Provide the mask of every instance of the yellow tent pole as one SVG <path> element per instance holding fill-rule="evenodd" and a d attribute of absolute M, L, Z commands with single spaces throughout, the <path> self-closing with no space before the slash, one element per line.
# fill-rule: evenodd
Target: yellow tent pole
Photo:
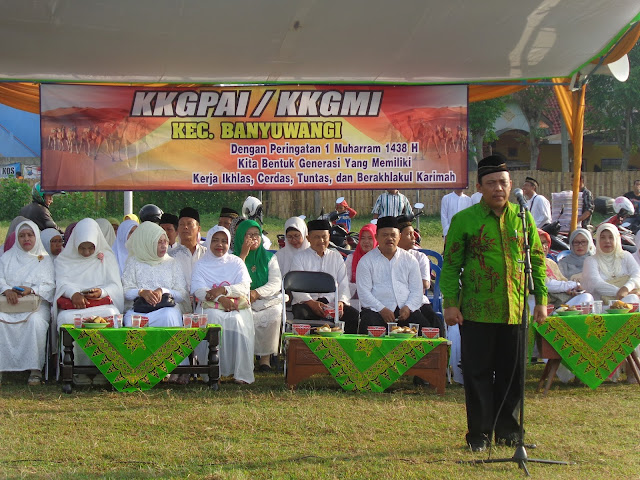
<path fill-rule="evenodd" d="M 578 211 L 578 197 L 580 189 L 580 181 L 582 161 L 583 139 L 585 102 L 586 83 L 580 89 L 573 92 L 572 112 L 573 128 L 572 138 L 574 154 L 573 169 L 573 182 L 572 213 L 570 231 L 574 231 L 577 227 Z"/>

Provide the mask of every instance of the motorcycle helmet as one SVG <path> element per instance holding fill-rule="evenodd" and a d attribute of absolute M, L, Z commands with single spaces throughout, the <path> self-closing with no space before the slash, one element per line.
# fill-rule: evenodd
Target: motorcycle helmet
<path fill-rule="evenodd" d="M 154 223 L 159 224 L 162 216 L 164 212 L 160 208 L 153 204 L 147 204 L 142 207 L 139 212 L 138 216 L 140 220 L 140 223 L 147 221 L 153 222 Z"/>
<path fill-rule="evenodd" d="M 64 194 L 64 191 L 45 191 L 41 186 L 40 182 L 37 182 L 33 187 L 31 192 L 32 200 L 38 204 L 45 205 L 44 196 L 48 194 L 52 195 L 57 194 Z"/>
<path fill-rule="evenodd" d="M 243 204 L 242 209 L 242 216 L 245 218 L 254 220 L 261 219 L 262 215 L 262 204 L 258 198 L 249 195 Z"/>
<path fill-rule="evenodd" d="M 635 209 L 630 199 L 623 196 L 618 196 L 620 197 L 615 198 L 613 207 L 614 211 L 618 216 L 623 217 L 630 216 L 634 214 Z"/>

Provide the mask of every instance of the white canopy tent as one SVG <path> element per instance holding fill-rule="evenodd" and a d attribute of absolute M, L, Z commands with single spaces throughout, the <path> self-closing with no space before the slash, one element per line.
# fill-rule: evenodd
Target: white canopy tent
<path fill-rule="evenodd" d="M 504 85 L 494 86 L 496 81 L 514 82 L 554 78 L 555 89 L 577 153 L 573 169 L 580 170 L 584 103 L 584 74 L 619 59 L 637 41 L 640 4 L 637 0 L 539 0 L 535 2 L 504 0 L 481 2 L 474 0 L 250 0 L 219 1 L 201 0 L 8 0 L 0 3 L 0 41 L 4 47 L 0 53 L 0 81 L 59 82 L 184 83 L 390 83 L 394 84 L 474 83 L 469 96 L 470 102 L 507 94 Z M 38 111 L 37 87 L 21 84 L 7 87 L 0 82 L 0 101 L 33 112 Z M 578 179 L 576 175 L 572 226 L 576 225 Z M 577 89 L 572 95 L 566 88 L 569 84 Z"/>
<path fill-rule="evenodd" d="M 618 35 L 639 17 L 640 3 L 636 0 L 548 0 L 530 1 L 494 0 L 486 3 L 475 0 L 237 0 L 231 1 L 179 0 L 7 0 L 0 4 L 0 80 L 111 82 L 168 82 L 221 83 L 316 82 L 462 83 L 494 80 L 568 77 L 610 47 Z"/>

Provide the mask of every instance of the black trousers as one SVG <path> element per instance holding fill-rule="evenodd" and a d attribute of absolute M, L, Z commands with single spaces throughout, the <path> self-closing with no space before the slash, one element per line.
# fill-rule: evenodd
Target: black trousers
<path fill-rule="evenodd" d="M 359 334 L 368 334 L 367 328 L 370 326 L 387 326 L 387 324 L 382 317 L 380 313 L 366 308 L 363 308 L 360 313 L 360 321 Z M 411 312 L 411 313 L 407 320 L 399 321 L 398 325 L 403 326 L 407 326 L 411 323 L 416 323 L 420 325 L 420 330 L 424 327 L 430 326 L 422 313 L 418 310 Z M 397 317 L 399 315 L 400 309 L 396 308 L 393 314 Z"/>
<path fill-rule="evenodd" d="M 496 422 L 495 433 L 496 439 L 519 432 L 519 414 L 521 387 L 521 364 L 523 360 L 523 354 L 516 352 L 520 325 L 482 323 L 465 320 L 460 328 L 461 338 L 461 349 L 468 429 L 466 437 L 468 443 L 484 440 L 491 441 L 493 424 Z M 505 402 L 496 421 L 496 413 L 505 397 Z M 513 382 L 509 385 L 513 373 Z"/>
<path fill-rule="evenodd" d="M 344 333 L 349 334 L 354 334 L 358 332 L 359 313 L 356 309 L 348 305 L 344 304 L 343 307 L 343 313 L 338 319 L 345 322 L 344 329 Z M 321 319 L 305 303 L 300 303 L 292 305 L 292 311 L 294 318 L 305 320 L 316 320 Z M 330 303 L 324 298 L 319 298 L 318 301 L 326 304 Z"/>

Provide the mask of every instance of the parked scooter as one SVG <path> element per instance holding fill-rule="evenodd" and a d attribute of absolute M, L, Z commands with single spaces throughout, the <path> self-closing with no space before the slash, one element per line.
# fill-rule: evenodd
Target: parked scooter
<path fill-rule="evenodd" d="M 631 253 L 635 253 L 637 249 L 635 242 L 635 236 L 633 232 L 624 226 L 625 220 L 626 219 L 634 214 L 634 207 L 631 201 L 627 198 L 623 196 L 615 198 L 613 207 L 615 214 L 602 222 L 603 223 L 610 223 L 617 226 L 620 235 L 622 247 L 625 250 Z"/>
<path fill-rule="evenodd" d="M 563 251 L 570 250 L 568 238 L 566 234 L 561 232 L 561 225 L 559 219 L 562 215 L 564 211 L 564 208 L 562 208 L 556 221 L 547 224 L 542 226 L 541 229 L 549 234 L 551 238 L 550 254 L 555 258 L 557 254 Z"/>

